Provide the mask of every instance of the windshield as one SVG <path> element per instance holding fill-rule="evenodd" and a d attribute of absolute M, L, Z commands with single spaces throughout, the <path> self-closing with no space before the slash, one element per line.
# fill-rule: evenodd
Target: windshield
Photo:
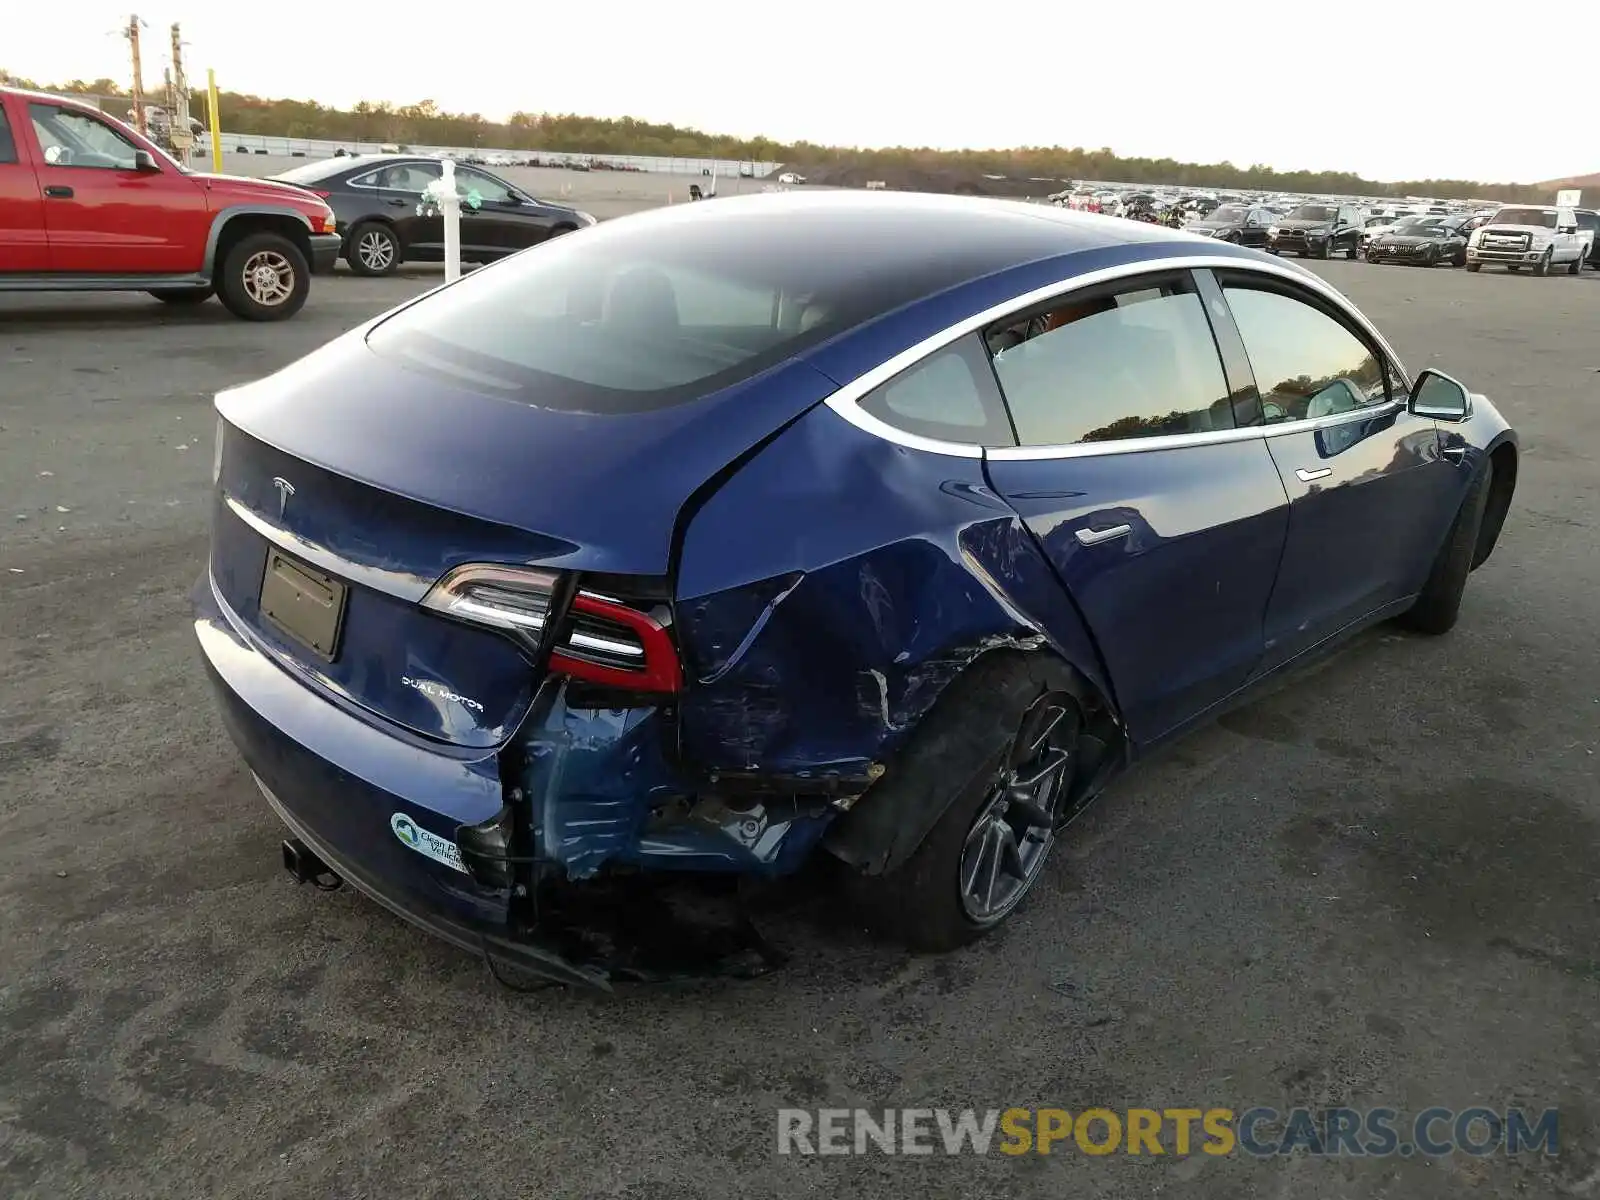
<path fill-rule="evenodd" d="M 1316 221 L 1330 221 L 1334 219 L 1337 211 L 1334 207 L 1323 205 L 1302 205 L 1289 214 L 1288 219 L 1293 220 Z"/>
<path fill-rule="evenodd" d="M 1213 210 L 1204 220 L 1217 223 L 1241 223 L 1246 219 L 1247 210 L 1241 206 L 1231 205 L 1222 205 Z"/>
<path fill-rule="evenodd" d="M 1534 208 L 1505 208 L 1498 211 L 1492 219 L 1492 223 L 1497 224 L 1536 226 L 1554 229 L 1557 223 L 1557 213 L 1553 210 L 1545 210 Z"/>
<path fill-rule="evenodd" d="M 1416 233 L 1429 228 L 1438 227 L 1442 222 L 1442 218 L 1433 216 L 1413 216 L 1403 218 L 1395 225 L 1395 233 Z"/>

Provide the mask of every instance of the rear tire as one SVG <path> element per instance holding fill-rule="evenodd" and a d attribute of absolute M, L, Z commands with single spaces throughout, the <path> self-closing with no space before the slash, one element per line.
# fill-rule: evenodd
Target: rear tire
<path fill-rule="evenodd" d="M 1354 261 L 1358 258 L 1359 250 L 1359 238 L 1351 240 L 1347 252 L 1347 257 L 1350 261 Z"/>
<path fill-rule="evenodd" d="M 232 246 L 223 257 L 217 284 L 219 297 L 230 312 L 243 319 L 255 321 L 273 321 L 290 318 L 302 308 L 309 294 L 310 272 L 305 256 L 293 242 L 279 234 L 266 231 L 247 235 Z"/>
<path fill-rule="evenodd" d="M 211 286 L 150 289 L 148 294 L 165 303 L 180 306 L 193 306 L 208 300 L 215 292 Z"/>
<path fill-rule="evenodd" d="M 969 943 L 998 927 L 1015 911 L 1040 877 L 1065 809 L 1066 791 L 1074 770 L 1081 713 L 1072 695 L 1072 674 L 1055 659 L 994 651 L 957 679 L 919 726 L 890 774 L 857 802 L 915 808 L 919 799 L 931 794 L 945 798 L 943 812 L 916 850 L 903 862 L 881 875 L 857 877 L 853 888 L 869 921 L 916 951 L 945 952 Z M 1021 781 L 1045 771 L 1045 781 L 1030 791 Z"/>
<path fill-rule="evenodd" d="M 1413 607 L 1397 620 L 1402 626 L 1423 634 L 1441 635 L 1456 625 L 1467 579 L 1471 569 L 1493 477 L 1493 462 L 1487 462 L 1472 483 Z"/>
<path fill-rule="evenodd" d="M 1578 275 L 1581 271 L 1584 258 L 1584 253 L 1580 247 L 1580 252 L 1572 261 L 1568 266 L 1567 273 L 1570 275 Z"/>
<path fill-rule="evenodd" d="M 400 243 L 393 230 L 380 222 L 367 221 L 359 224 L 352 229 L 348 237 L 348 249 L 346 260 L 353 273 L 367 277 L 391 276 L 398 268 L 402 259 Z"/>

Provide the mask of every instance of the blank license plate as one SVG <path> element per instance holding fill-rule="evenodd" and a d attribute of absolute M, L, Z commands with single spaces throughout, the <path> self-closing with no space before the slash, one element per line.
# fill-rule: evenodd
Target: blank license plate
<path fill-rule="evenodd" d="M 260 596 L 259 606 L 262 616 L 287 635 L 328 661 L 336 655 L 346 605 L 347 589 L 344 584 L 275 550 L 269 550 Z"/>

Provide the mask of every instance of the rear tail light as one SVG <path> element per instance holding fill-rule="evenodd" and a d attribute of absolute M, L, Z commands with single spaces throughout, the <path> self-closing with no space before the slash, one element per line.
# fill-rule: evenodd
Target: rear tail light
<path fill-rule="evenodd" d="M 573 600 L 566 634 L 551 652 L 550 669 L 590 683 L 636 691 L 674 693 L 681 687 L 681 669 L 675 645 L 667 629 L 671 617 L 663 605 L 648 613 L 611 597 L 580 590 Z M 421 602 L 424 607 L 476 624 L 504 629 L 530 645 L 536 643 L 545 626 L 557 576 L 533 569 L 477 564 L 454 568 L 431 588 Z"/>

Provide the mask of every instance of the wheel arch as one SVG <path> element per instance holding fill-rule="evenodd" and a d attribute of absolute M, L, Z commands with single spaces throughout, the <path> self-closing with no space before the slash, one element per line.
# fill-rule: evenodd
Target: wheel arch
<path fill-rule="evenodd" d="M 1515 490 L 1519 466 L 1519 456 L 1516 444 L 1508 437 L 1492 447 L 1488 452 L 1487 461 L 1493 468 L 1493 475 L 1471 567 L 1475 569 L 1488 559 L 1496 545 L 1504 525 Z"/>
<path fill-rule="evenodd" d="M 1126 760 L 1128 747 L 1123 727 L 1111 700 L 1089 674 L 1043 638 L 1031 641 L 990 646 L 969 660 L 958 675 L 948 681 L 917 724 L 935 730 L 941 709 L 957 697 L 968 680 L 1003 657 L 1018 657 L 1032 668 L 1054 667 L 1062 688 L 1077 705 L 1082 723 L 1076 765 L 1067 785 L 1063 811 L 1076 812 L 1094 795 Z M 823 834 L 822 845 L 837 859 L 865 875 L 888 874 L 912 857 L 957 797 L 957 790 L 942 793 L 924 790 L 892 791 L 883 784 L 894 779 L 901 764 L 922 749 L 915 731 L 883 765 L 883 773 Z"/>
<path fill-rule="evenodd" d="M 218 265 L 232 246 L 244 237 L 257 232 L 273 232 L 281 234 L 293 242 L 309 262 L 311 257 L 311 225 L 306 217 L 293 208 L 277 205 L 234 205 L 219 210 L 214 217 L 208 235 L 202 270 L 208 278 L 215 279 Z"/>

